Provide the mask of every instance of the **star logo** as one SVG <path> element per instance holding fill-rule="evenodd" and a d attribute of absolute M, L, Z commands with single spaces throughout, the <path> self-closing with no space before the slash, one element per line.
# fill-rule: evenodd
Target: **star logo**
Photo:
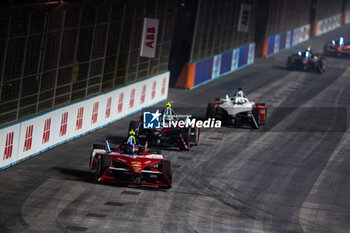
<path fill-rule="evenodd" d="M 143 127 L 146 129 L 160 129 L 161 127 L 161 123 L 160 116 L 163 114 L 161 114 L 158 109 L 156 112 L 144 112 L 143 115 Z"/>
<path fill-rule="evenodd" d="M 152 122 L 157 119 L 161 116 L 161 112 L 160 114 L 158 109 L 155 113 L 151 113 L 152 117 L 153 116 L 151 120 L 151 122 Z"/>

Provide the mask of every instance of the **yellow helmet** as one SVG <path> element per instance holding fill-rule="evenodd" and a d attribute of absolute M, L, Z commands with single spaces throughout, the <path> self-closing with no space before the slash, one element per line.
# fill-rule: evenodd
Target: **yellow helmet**
<path fill-rule="evenodd" d="M 169 101 L 166 105 L 167 107 L 171 107 L 171 103 Z"/>
<path fill-rule="evenodd" d="M 311 50 L 311 46 L 309 46 L 308 45 L 307 50 Z"/>
<path fill-rule="evenodd" d="M 133 129 L 129 131 L 129 135 L 135 135 L 135 133 Z"/>

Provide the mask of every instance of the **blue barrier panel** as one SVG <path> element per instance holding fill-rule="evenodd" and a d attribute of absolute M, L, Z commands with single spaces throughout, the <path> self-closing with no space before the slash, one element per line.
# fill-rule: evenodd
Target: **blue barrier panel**
<path fill-rule="evenodd" d="M 210 58 L 196 63 L 195 80 L 194 84 L 195 86 L 200 84 L 211 79 L 213 68 L 213 57 Z"/>
<path fill-rule="evenodd" d="M 282 50 L 286 48 L 286 43 L 287 33 L 285 32 L 283 33 L 281 33 L 280 36 L 280 41 L 279 50 Z"/>
<path fill-rule="evenodd" d="M 238 67 L 239 67 L 243 66 L 247 64 L 248 56 L 249 49 L 249 45 L 248 45 L 241 47 L 239 52 L 239 56 Z"/>
<path fill-rule="evenodd" d="M 270 55 L 274 53 L 274 46 L 275 40 L 275 36 L 273 36 L 269 38 L 268 41 L 268 54 L 266 55 Z"/>
<path fill-rule="evenodd" d="M 233 51 L 229 51 L 224 53 L 221 55 L 221 60 L 220 75 L 225 73 L 231 71 L 232 61 Z"/>
<path fill-rule="evenodd" d="M 194 86 L 195 85 L 197 85 L 203 82 L 202 79 L 204 77 L 203 72 L 204 74 L 204 62 L 202 61 L 197 63 L 196 62 L 195 78 Z"/>

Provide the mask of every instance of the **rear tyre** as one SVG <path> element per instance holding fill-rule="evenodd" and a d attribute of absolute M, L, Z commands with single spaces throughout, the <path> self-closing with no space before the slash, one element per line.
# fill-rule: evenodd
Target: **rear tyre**
<path fill-rule="evenodd" d="M 320 73 L 325 72 L 326 65 L 326 61 L 323 57 L 317 64 L 316 68 L 316 72 Z"/>
<path fill-rule="evenodd" d="M 257 103 L 257 106 L 264 106 L 265 108 L 265 120 L 261 120 L 260 118 L 260 125 L 265 125 L 266 124 L 267 116 L 267 107 L 265 103 Z"/>
<path fill-rule="evenodd" d="M 196 128 L 191 128 L 191 133 L 190 137 L 191 135 L 190 141 L 191 139 L 191 145 L 197 146 L 199 143 L 199 139 L 200 129 L 195 127 Z"/>
<path fill-rule="evenodd" d="M 261 125 L 265 125 L 267 120 L 267 114 L 268 110 L 267 112 L 267 107 L 265 107 L 265 120 L 262 122 L 261 120 Z"/>
<path fill-rule="evenodd" d="M 166 160 L 162 162 L 162 167 L 163 165 L 162 169 L 165 175 L 164 178 L 165 182 L 169 182 L 171 184 L 168 186 L 159 186 L 160 189 L 169 189 L 171 188 L 172 180 L 172 175 L 171 162 L 167 160 Z"/>
<path fill-rule="evenodd" d="M 215 105 L 212 103 L 208 103 L 207 107 L 206 116 L 207 120 L 209 118 L 215 117 L 214 116 Z"/>
<path fill-rule="evenodd" d="M 252 111 L 252 115 L 251 126 L 252 129 L 257 129 L 259 128 L 261 124 L 260 117 L 260 109 L 256 108 L 255 107 Z"/>

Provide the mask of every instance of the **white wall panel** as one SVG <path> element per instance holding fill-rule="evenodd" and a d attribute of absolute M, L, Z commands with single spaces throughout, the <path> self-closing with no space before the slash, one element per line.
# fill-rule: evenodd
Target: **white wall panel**
<path fill-rule="evenodd" d="M 144 108 L 155 104 L 167 98 L 169 81 L 169 71 L 140 82 L 135 83 L 89 99 L 60 108 L 5 128 L 0 129 L 0 169 L 48 149 L 59 144 L 86 133 L 97 128 L 104 126 L 116 120 L 120 119 Z M 98 101 L 98 109 L 96 122 L 92 121 L 94 106 Z M 106 119 L 106 111 L 107 101 L 111 97 L 110 116 Z M 118 112 L 119 99 L 121 92 L 124 95 L 122 103 L 122 111 Z M 141 98 L 144 86 L 146 86 L 145 94 L 143 103 L 141 103 Z M 134 90 L 133 106 L 130 106 L 130 100 L 133 88 Z M 152 90 L 155 81 L 156 89 Z M 152 91 L 154 91 L 154 95 L 152 99 Z M 78 122 L 78 116 L 82 116 Z M 82 113 L 79 109 L 84 109 Z"/>

